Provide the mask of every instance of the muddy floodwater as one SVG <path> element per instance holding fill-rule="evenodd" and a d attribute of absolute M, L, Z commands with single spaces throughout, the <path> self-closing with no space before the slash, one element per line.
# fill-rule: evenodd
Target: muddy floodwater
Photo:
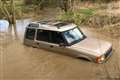
<path fill-rule="evenodd" d="M 94 37 L 109 41 L 113 43 L 113 47 L 114 49 L 112 57 L 105 63 L 103 64 L 98 64 L 80 59 L 60 54 L 61 53 L 55 53 L 41 49 L 30 47 L 23 45 L 23 39 L 25 27 L 31 20 L 27 19 L 29 20 L 17 21 L 17 26 L 18 38 L 20 39 L 15 39 L 7 33 L 3 31 L 0 32 L 0 80 L 110 80 L 106 78 L 108 74 L 105 72 L 108 72 L 110 76 L 114 79 L 115 78 L 117 79 L 120 74 L 119 70 L 115 67 L 119 65 L 120 65 L 120 50 L 119 44 L 120 46 L 120 40 L 118 39 L 113 39 L 109 36 L 105 36 L 104 34 L 97 33 L 92 30 L 89 28 L 81 28 L 84 33 L 89 37 Z"/>

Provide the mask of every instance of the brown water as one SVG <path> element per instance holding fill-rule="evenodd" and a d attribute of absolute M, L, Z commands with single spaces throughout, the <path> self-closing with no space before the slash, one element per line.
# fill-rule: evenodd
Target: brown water
<path fill-rule="evenodd" d="M 18 31 L 19 40 L 16 40 L 10 36 L 6 33 L 0 33 L 0 80 L 102 80 L 100 79 L 105 80 L 107 79 L 105 78 L 107 74 L 105 73 L 106 67 L 110 74 L 113 78 L 117 78 L 116 77 L 119 72 L 119 71 L 114 68 L 114 65 L 116 65 L 118 60 L 118 65 L 120 62 L 119 63 L 120 58 L 120 54 L 117 53 L 120 53 L 119 49 L 115 47 L 118 47 L 118 40 L 110 38 L 110 36 L 106 36 L 102 34 L 97 33 L 92 30 L 88 28 L 82 28 L 83 32 L 85 32 L 86 35 L 94 37 L 98 37 L 99 35 L 99 38 L 104 39 L 110 41 L 114 42 L 113 43 L 114 48 L 116 48 L 114 54 L 113 52 L 113 56 L 104 64 L 97 64 L 83 60 L 63 55 L 62 55 L 59 53 L 55 53 L 51 52 L 41 49 L 34 48 L 25 46 L 22 42 L 25 28 L 26 23 L 28 23 L 31 21 L 29 20 L 25 21 L 18 21 L 17 24 L 20 27 L 16 30 Z"/>

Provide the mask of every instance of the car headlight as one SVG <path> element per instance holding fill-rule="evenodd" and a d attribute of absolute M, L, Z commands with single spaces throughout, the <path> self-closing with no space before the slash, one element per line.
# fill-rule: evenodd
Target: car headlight
<path fill-rule="evenodd" d="M 105 59 L 105 55 L 103 55 L 98 57 L 97 56 L 96 61 L 98 63 L 102 63 Z"/>

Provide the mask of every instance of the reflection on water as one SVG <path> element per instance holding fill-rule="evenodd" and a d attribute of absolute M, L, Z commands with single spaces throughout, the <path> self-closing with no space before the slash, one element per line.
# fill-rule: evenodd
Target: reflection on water
<path fill-rule="evenodd" d="M 25 19 L 21 20 L 17 20 L 16 22 L 16 26 L 17 34 L 19 35 L 17 35 L 20 40 L 23 41 L 24 31 L 25 33 L 25 27 L 33 20 L 29 19 Z M 8 21 L 4 20 L 0 20 L 0 32 L 3 32 L 7 33 L 8 31 L 9 24 Z M 12 29 L 12 35 L 14 35 L 14 31 Z"/>
<path fill-rule="evenodd" d="M 26 26 L 33 20 L 29 19 L 25 19 L 23 20 L 17 20 L 16 23 L 17 21 L 16 25 L 17 29 L 16 27 L 18 36 L 22 41 L 23 39 L 23 38 Z"/>
<path fill-rule="evenodd" d="M 17 20 L 16 23 L 17 21 L 16 27 L 17 25 L 17 32 L 23 32 L 23 28 L 24 30 L 25 28 L 31 21 L 31 19 L 25 19 L 23 20 Z"/>
<path fill-rule="evenodd" d="M 25 30 L 25 28 L 31 21 L 31 19 L 25 19 L 21 20 L 17 20 L 16 23 L 17 31 L 18 33 L 22 31 L 22 33 L 24 28 Z M 8 21 L 4 20 L 0 20 L 0 32 L 6 32 L 9 26 L 9 25 Z"/>
<path fill-rule="evenodd" d="M 0 32 L 7 32 L 8 26 L 9 26 L 9 22 L 5 20 L 0 20 Z"/>
<path fill-rule="evenodd" d="M 9 25 L 8 21 L 4 20 L 0 20 L 0 41 L 1 43 L 0 44 L 6 44 L 11 43 L 11 40 L 16 38 L 14 36 L 14 31 L 12 29 L 12 34 L 13 36 L 9 35 L 11 33 L 8 33 L 8 29 Z M 33 20 L 29 19 L 26 19 L 22 20 L 17 20 L 16 23 L 16 27 L 18 39 L 22 42 L 23 42 L 23 38 L 25 30 L 25 27 Z M 5 40 L 7 41 L 2 41 Z"/>

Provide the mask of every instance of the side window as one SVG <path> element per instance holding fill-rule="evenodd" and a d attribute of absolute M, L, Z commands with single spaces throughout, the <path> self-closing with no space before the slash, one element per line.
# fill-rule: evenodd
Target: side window
<path fill-rule="evenodd" d="M 44 41 L 56 44 L 63 43 L 64 43 L 64 39 L 61 34 L 60 32 L 50 31 L 46 30 L 42 30 L 38 29 L 37 31 L 37 35 L 36 40 L 40 41 Z"/>
<path fill-rule="evenodd" d="M 51 31 L 51 42 L 57 44 L 64 43 L 64 38 L 63 38 L 61 33 L 59 32 Z"/>
<path fill-rule="evenodd" d="M 27 39 L 34 40 L 35 33 L 35 29 L 27 29 L 26 33 L 26 37 Z"/>
<path fill-rule="evenodd" d="M 37 31 L 37 35 L 36 39 L 39 41 L 43 41 L 50 42 L 49 37 L 50 32 L 46 30 L 42 30 L 38 29 Z"/>

